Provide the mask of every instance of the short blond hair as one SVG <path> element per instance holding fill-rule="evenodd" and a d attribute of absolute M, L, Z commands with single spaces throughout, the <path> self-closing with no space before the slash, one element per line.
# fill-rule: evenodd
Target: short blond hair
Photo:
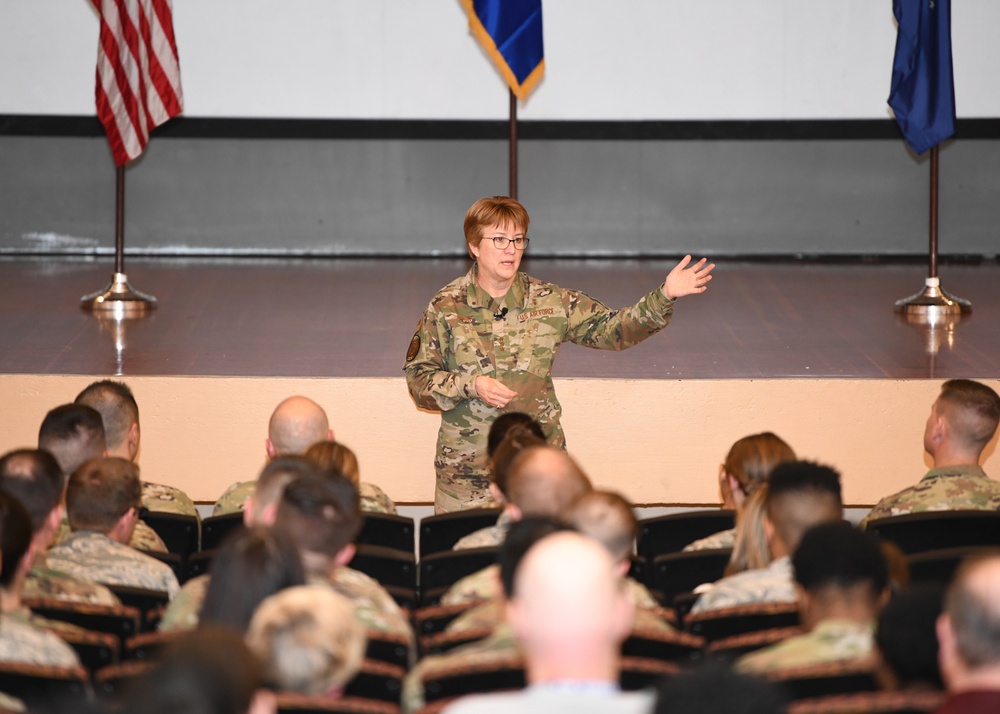
<path fill-rule="evenodd" d="M 263 601 L 253 616 L 247 635 L 247 644 L 263 665 L 267 684 L 281 691 L 312 695 L 321 695 L 343 687 L 360 669 L 366 646 L 366 632 L 354 614 L 352 604 L 345 597 L 322 585 L 304 585 L 285 589 Z"/>
<path fill-rule="evenodd" d="M 472 252 L 471 247 L 479 244 L 483 237 L 483 230 L 492 225 L 508 226 L 527 234 L 530 219 L 526 210 L 522 204 L 515 199 L 505 196 L 495 196 L 478 199 L 468 210 L 464 220 L 464 232 L 468 250 L 470 257 L 475 257 Z"/>

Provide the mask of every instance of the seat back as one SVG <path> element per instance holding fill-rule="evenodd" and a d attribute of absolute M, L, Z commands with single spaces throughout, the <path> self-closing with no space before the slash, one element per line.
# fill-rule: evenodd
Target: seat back
<path fill-rule="evenodd" d="M 857 661 L 827 663 L 766 673 L 767 678 L 781 685 L 791 700 L 797 700 L 843 694 L 878 691 L 879 687 L 875 674 L 875 661 L 871 658 Z"/>
<path fill-rule="evenodd" d="M 141 613 L 137 608 L 126 606 L 116 606 L 75 603 L 51 599 L 25 599 L 24 604 L 37 614 L 49 619 L 70 623 L 84 629 L 114 635 L 120 643 L 120 651 L 123 651 L 126 640 L 138 634 L 141 626 Z"/>
<path fill-rule="evenodd" d="M 82 667 L 68 668 L 5 662 L 0 664 L 0 691 L 22 700 L 30 711 L 49 712 L 72 711 L 93 696 L 87 671 Z"/>
<path fill-rule="evenodd" d="M 419 565 L 419 582 L 421 601 L 423 605 L 435 604 L 449 587 L 462 578 L 495 563 L 498 555 L 498 549 L 494 547 L 487 547 L 435 553 L 421 558 Z"/>
<path fill-rule="evenodd" d="M 399 515 L 364 512 L 363 517 L 363 523 L 358 539 L 359 544 L 391 548 L 415 555 L 415 524 L 413 519 Z"/>
<path fill-rule="evenodd" d="M 910 554 L 945 548 L 977 546 L 1000 546 L 1000 512 L 988 511 L 956 510 L 913 513 L 870 520 L 866 526 L 867 530 L 875 533 L 881 537 L 894 543 L 906 554 Z"/>
<path fill-rule="evenodd" d="M 700 660 L 705 641 L 702 637 L 683 632 L 673 632 L 662 630 L 646 630 L 634 629 L 622 645 L 622 653 L 624 657 L 634 657 L 669 662 L 688 663 Z"/>
<path fill-rule="evenodd" d="M 84 630 L 75 631 L 61 630 L 56 634 L 73 648 L 81 663 L 91 674 L 104 667 L 119 663 L 121 644 L 115 635 Z"/>
<path fill-rule="evenodd" d="M 201 525 L 201 550 L 205 551 L 217 549 L 225 538 L 232 532 L 244 528 L 242 511 L 205 518 Z"/>
<path fill-rule="evenodd" d="M 415 631 L 418 637 L 423 637 L 440 633 L 455 619 L 464 612 L 476 605 L 473 601 L 454 605 L 433 605 L 420 608 L 414 613 Z"/>
<path fill-rule="evenodd" d="M 937 711 L 944 702 L 945 693 L 940 691 L 902 691 L 884 691 L 834 695 L 800 700 L 793 703 L 789 710 L 789 714 L 920 714 Z"/>
<path fill-rule="evenodd" d="M 523 689 L 526 683 L 523 660 L 518 654 L 499 657 L 491 663 L 459 664 L 430 673 L 423 678 L 425 700 L 428 704 L 434 701 L 472 694 L 511 690 Z"/>
<path fill-rule="evenodd" d="M 184 633 L 180 631 L 167 631 L 165 632 L 146 632 L 128 639 L 125 644 L 125 649 L 123 657 L 124 661 L 151 662 L 155 661 L 160 657 L 167 646 Z"/>
<path fill-rule="evenodd" d="M 406 671 L 401 667 L 367 659 L 363 662 L 360 670 L 346 686 L 344 691 L 344 695 L 393 703 L 398 705 L 401 698 L 402 688 L 402 680 Z"/>
<path fill-rule="evenodd" d="M 141 615 L 140 630 L 148 630 L 155 623 L 150 617 L 150 613 L 163 609 L 169 602 L 169 596 L 167 592 L 114 584 L 105 585 L 119 598 L 123 605 L 134 607 L 140 611 Z"/>
<path fill-rule="evenodd" d="M 440 514 L 421 519 L 419 529 L 420 533 L 419 546 L 421 559 L 428 555 L 448 551 L 463 537 L 483 528 L 494 525 L 502 511 L 498 508 L 479 508 Z"/>
<path fill-rule="evenodd" d="M 995 548 L 989 547 L 956 547 L 931 550 L 909 555 L 907 559 L 909 566 L 911 583 L 928 582 L 946 585 L 950 583 L 956 569 L 965 559 L 978 554 L 989 554 L 995 552 Z"/>
<path fill-rule="evenodd" d="M 179 555 L 182 559 L 199 550 L 200 544 L 200 521 L 196 516 L 158 511 L 143 511 L 142 520 L 153 529 L 165 544 L 169 552 Z"/>
<path fill-rule="evenodd" d="M 362 572 L 370 576 L 384 586 L 392 586 L 415 589 L 417 585 L 417 572 L 415 556 L 412 551 L 403 551 L 383 546 L 369 545 L 359 545 L 350 563 L 351 568 Z"/>
<path fill-rule="evenodd" d="M 410 664 L 409 638 L 403 635 L 369 630 L 367 634 L 367 642 L 365 654 L 365 659 L 386 663 L 404 668 L 408 668 Z"/>
<path fill-rule="evenodd" d="M 708 642 L 772 628 L 794 627 L 799 625 L 799 611 L 796 603 L 757 603 L 713 610 L 689 615 L 685 621 L 685 627 L 690 633 L 704 637 Z"/>
<path fill-rule="evenodd" d="M 218 552 L 218 548 L 209 550 L 203 550 L 193 554 L 186 560 L 186 580 L 189 580 L 209 572 L 212 563 Z"/>
<path fill-rule="evenodd" d="M 714 640 L 708 647 L 708 654 L 711 659 L 718 661 L 731 662 L 744 655 L 782 641 L 790 637 L 802 634 L 802 627 L 792 626 L 794 627 L 771 628 Z"/>
<path fill-rule="evenodd" d="M 393 704 L 388 702 L 354 697 L 340 697 L 332 698 L 326 695 L 311 696 L 291 693 L 276 693 L 277 714 L 324 714 L 328 712 L 339 712 L 345 714 L 399 714 L 400 708 L 398 704 Z"/>
<path fill-rule="evenodd" d="M 639 531 L 637 539 L 637 552 L 639 556 L 651 560 L 660 555 L 682 551 L 684 547 L 694 541 L 734 527 L 735 519 L 735 511 L 726 509 L 703 510 L 667 515 L 639 521 Z"/>
<path fill-rule="evenodd" d="M 641 657 L 623 657 L 619 664 L 619 680 L 621 688 L 626 691 L 634 691 L 651 687 L 659 680 L 666 676 L 671 676 L 680 672 L 680 666 L 676 663 Z"/>
<path fill-rule="evenodd" d="M 701 584 L 715 582 L 721 578 L 730 559 L 731 550 L 707 550 L 699 551 L 673 553 L 657 556 L 653 561 L 651 572 L 652 579 L 648 584 L 652 590 L 656 592 L 662 604 L 669 606 L 678 594 L 689 592 Z"/>

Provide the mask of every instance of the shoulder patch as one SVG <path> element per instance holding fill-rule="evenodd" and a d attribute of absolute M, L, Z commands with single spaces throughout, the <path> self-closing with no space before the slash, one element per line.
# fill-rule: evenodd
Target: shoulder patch
<path fill-rule="evenodd" d="M 406 361 L 409 362 L 415 358 L 420 349 L 421 341 L 419 333 L 415 333 L 412 339 L 406 354 Z"/>

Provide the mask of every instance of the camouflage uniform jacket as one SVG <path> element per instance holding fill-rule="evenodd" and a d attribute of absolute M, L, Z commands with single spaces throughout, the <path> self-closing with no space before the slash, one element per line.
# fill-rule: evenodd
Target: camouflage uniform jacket
<path fill-rule="evenodd" d="M 683 552 L 699 551 L 704 550 L 730 549 L 734 547 L 735 539 L 735 529 L 728 529 L 695 541 L 689 544 L 683 548 Z"/>
<path fill-rule="evenodd" d="M 520 657 L 520 648 L 507 623 L 501 623 L 488 638 L 457 647 L 441 655 L 429 655 L 422 658 L 410 671 L 405 678 L 403 683 L 402 704 L 403 712 L 411 714 L 425 705 L 424 680 L 443 670 L 447 670 L 459 664 L 470 667 Z"/>
<path fill-rule="evenodd" d="M 872 519 L 901 515 L 915 512 L 957 510 L 1000 510 L 1000 482 L 990 479 L 980 466 L 952 466 L 932 469 L 915 485 L 882 499 L 862 521 L 862 528 Z"/>
<path fill-rule="evenodd" d="M 505 509 L 499 516 L 495 525 L 481 529 L 463 537 L 453 546 L 453 550 L 469 549 L 483 547 L 498 547 L 503 544 L 511 523 L 510 515 Z"/>
<path fill-rule="evenodd" d="M 441 605 L 453 605 L 485 601 L 497 600 L 502 594 L 499 565 L 493 564 L 459 580 L 443 595 L 440 601 Z M 625 578 L 625 585 L 626 590 L 638 608 L 654 609 L 660 606 L 645 586 L 631 578 Z"/>
<path fill-rule="evenodd" d="M 23 701 L 3 692 L 0 692 L 0 712 L 5 713 L 9 712 L 18 714 L 27 712 L 27 708 Z"/>
<path fill-rule="evenodd" d="M 103 534 L 91 531 L 75 531 L 65 540 L 50 551 L 48 556 L 49 566 L 78 577 L 106 584 L 117 584 L 167 592 L 171 599 L 178 593 L 179 585 L 175 575 L 169 566 L 128 546 L 120 544 Z"/>
<path fill-rule="evenodd" d="M 64 641 L 52 632 L 38 626 L 31 622 L 30 613 L 20 610 L 2 613 L 0 629 L 0 662 L 11 662 L 64 667 L 80 666 L 80 662 L 74 650 Z"/>
<path fill-rule="evenodd" d="M 797 598 L 794 588 L 791 560 L 788 555 L 775 560 L 765 568 L 746 571 L 721 579 L 699 597 L 690 611 L 696 613 L 742 605 L 769 602 L 795 602 Z"/>
<path fill-rule="evenodd" d="M 212 515 L 216 516 L 243 511 L 247 500 L 254 493 L 256 486 L 256 481 L 246 481 L 230 485 L 214 505 Z M 397 514 L 394 502 L 378 486 L 364 482 L 359 485 L 360 507 L 363 512 Z"/>
<path fill-rule="evenodd" d="M 748 673 L 764 673 L 805 666 L 867 658 L 873 653 L 874 623 L 861 624 L 847 620 L 832 619 L 820 622 L 811 632 L 795 636 L 739 658 L 735 664 L 736 669 Z"/>
<path fill-rule="evenodd" d="M 22 598 L 31 599 L 46 598 L 69 602 L 105 605 L 121 605 L 120 600 L 106 587 L 95 582 L 79 578 L 70 574 L 53 568 L 49 566 L 44 555 L 38 555 L 27 574 L 22 593 Z"/>
<path fill-rule="evenodd" d="M 149 525 L 141 520 L 137 522 L 129 543 L 129 546 L 138 550 L 167 553 L 168 549 L 159 536 Z M 72 532 L 67 521 L 65 515 L 53 539 L 53 546 L 61 543 L 67 539 Z"/>
<path fill-rule="evenodd" d="M 200 519 L 198 511 L 190 497 L 182 491 L 172 486 L 148 482 L 142 482 L 142 504 L 147 510 L 195 516 Z"/>
<path fill-rule="evenodd" d="M 210 579 L 209 574 L 203 574 L 190 579 L 184 583 L 177 595 L 173 598 L 167 607 L 161 619 L 158 627 L 159 631 L 169 631 L 192 630 L 197 627 L 201 608 L 204 601 Z"/>
<path fill-rule="evenodd" d="M 500 412 L 479 399 L 474 384 L 478 376 L 494 377 L 518 394 L 503 410 L 525 412 L 539 421 L 552 445 L 564 446 L 564 438 L 560 423 L 561 408 L 553 390 L 552 365 L 560 344 L 569 341 L 589 348 L 621 350 L 639 343 L 668 325 L 675 301 L 667 299 L 658 287 L 631 307 L 614 311 L 582 292 L 564 289 L 519 273 L 500 305 L 476 284 L 476 264 L 468 273 L 441 289 L 426 308 L 409 347 L 404 367 L 409 390 L 418 407 L 442 412 L 435 462 L 437 479 L 435 501 L 438 513 L 485 505 L 489 500 L 485 447 L 489 427 Z M 494 319 L 494 313 L 502 307 L 508 310 L 502 320 Z"/>

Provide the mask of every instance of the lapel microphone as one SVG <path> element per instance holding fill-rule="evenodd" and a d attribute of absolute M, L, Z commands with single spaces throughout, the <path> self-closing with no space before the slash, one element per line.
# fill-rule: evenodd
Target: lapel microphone
<path fill-rule="evenodd" d="M 508 312 L 508 307 L 503 307 L 502 309 L 497 311 L 493 315 L 495 321 L 499 321 L 504 320 Z"/>

